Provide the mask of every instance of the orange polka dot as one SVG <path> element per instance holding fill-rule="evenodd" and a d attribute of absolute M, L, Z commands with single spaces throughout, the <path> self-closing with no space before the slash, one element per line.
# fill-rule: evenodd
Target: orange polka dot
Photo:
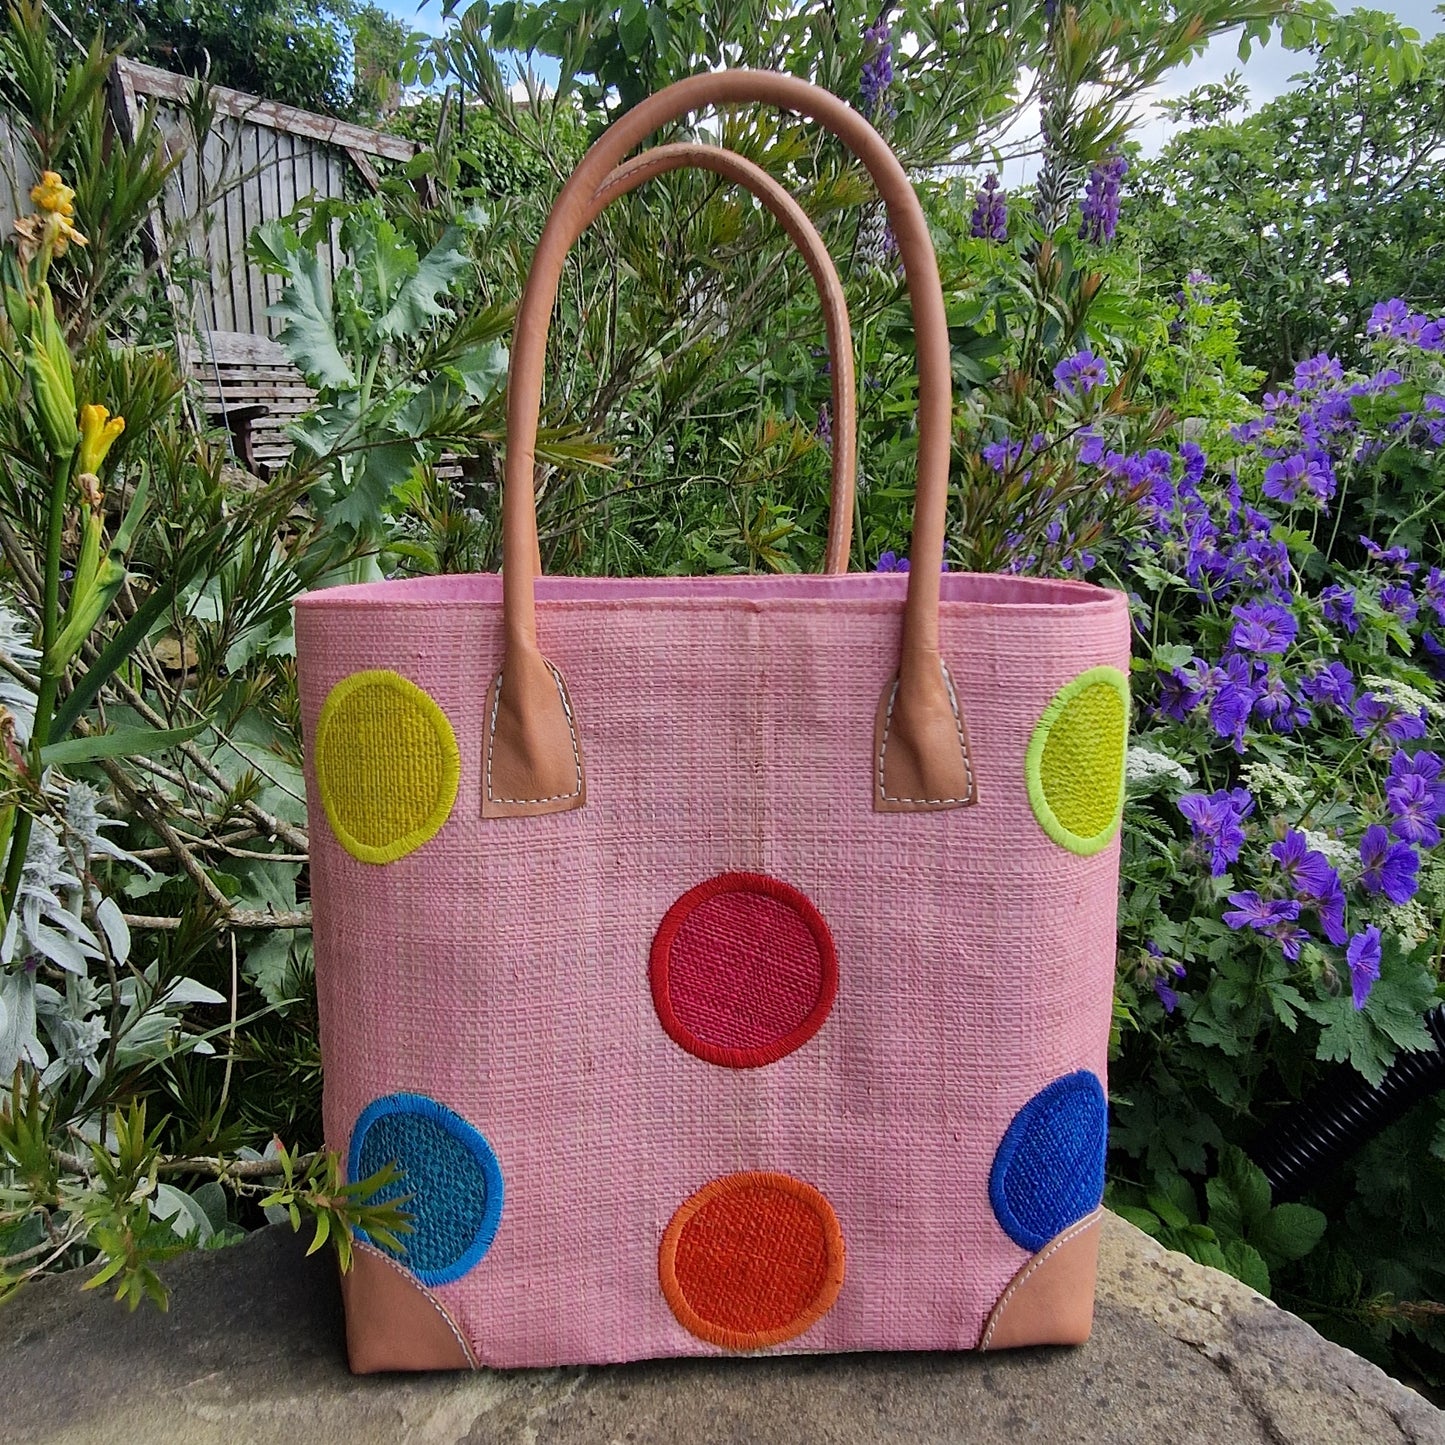
<path fill-rule="evenodd" d="M 791 1339 L 816 1323 L 835 1303 L 844 1279 L 845 1248 L 837 1218 L 826 1198 L 812 1186 L 781 1173 L 745 1172 L 716 1179 L 688 1199 L 676 1212 L 663 1235 L 659 1264 L 662 1291 L 679 1322 L 694 1335 L 721 1347 L 739 1350 L 757 1349 Z"/>

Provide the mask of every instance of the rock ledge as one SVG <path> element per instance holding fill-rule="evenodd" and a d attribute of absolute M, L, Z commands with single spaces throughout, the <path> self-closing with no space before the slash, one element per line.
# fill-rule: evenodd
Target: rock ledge
<path fill-rule="evenodd" d="M 184 1257 L 170 1266 L 171 1310 L 128 1313 L 72 1276 L 45 1281 L 0 1310 L 0 1440 L 77 1445 L 213 1445 L 286 1439 L 325 1445 L 392 1445 L 397 1442 L 551 1445 L 667 1442 L 671 1445 L 818 1445 L 1048 1442 L 1058 1445 L 1445 1445 L 1445 1413 L 1234 1280 L 1164 1249 L 1116 1216 L 1106 1217 L 1094 1338 L 1083 1348 L 988 1355 L 865 1355 L 724 1361 L 676 1361 L 608 1368 L 413 1377 L 352 1377 L 345 1368 L 339 1298 L 329 1252 L 309 1259 L 289 1229 L 269 1229 L 230 1249 Z"/>

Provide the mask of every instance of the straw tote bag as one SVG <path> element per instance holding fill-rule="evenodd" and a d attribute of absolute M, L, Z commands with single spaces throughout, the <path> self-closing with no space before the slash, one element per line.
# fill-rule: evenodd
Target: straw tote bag
<path fill-rule="evenodd" d="M 602 1362 L 662 1356 L 893 1349 L 969 1349 L 1084 1340 L 1091 1324 L 1106 1127 L 1105 1084 L 1127 721 L 1128 621 L 1124 596 L 1078 583 L 942 572 L 951 416 L 949 347 L 941 290 L 923 212 L 899 162 L 867 122 L 834 96 L 789 76 L 727 70 L 685 80 L 640 103 L 599 138 L 561 192 L 542 236 L 516 322 L 509 385 L 502 572 L 335 587 L 298 600 L 297 633 L 312 835 L 312 886 L 328 1141 L 358 1180 L 394 1160 L 413 1227 L 397 1252 L 360 1237 L 344 1286 L 351 1365 L 357 1371 Z M 674 164 L 703 165 L 752 190 L 798 241 L 821 288 L 835 364 L 835 499 L 824 576 L 605 579 L 540 576 L 532 471 L 549 320 L 569 246 L 608 199 Z M 851 342 L 836 276 L 806 216 L 757 168 L 714 146 L 662 147 L 621 164 L 654 130 L 699 108 L 762 101 L 820 122 L 858 154 L 886 202 L 914 311 L 919 378 L 917 500 L 908 574 L 846 574 L 853 465 Z"/>

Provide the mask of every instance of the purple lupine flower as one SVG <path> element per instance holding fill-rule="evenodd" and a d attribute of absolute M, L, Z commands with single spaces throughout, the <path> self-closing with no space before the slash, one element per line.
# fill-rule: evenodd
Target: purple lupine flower
<path fill-rule="evenodd" d="M 1355 700 L 1355 683 L 1349 668 L 1344 663 L 1336 661 L 1328 664 L 1317 672 L 1306 678 L 1300 685 L 1302 693 L 1318 706 L 1330 706 L 1348 712 L 1352 710 Z"/>
<path fill-rule="evenodd" d="M 1370 538 L 1360 535 L 1359 540 L 1368 557 L 1377 564 L 1396 568 L 1405 575 L 1409 575 L 1418 570 L 1418 563 L 1409 561 L 1409 549 L 1403 545 L 1389 548 L 1382 548 Z"/>
<path fill-rule="evenodd" d="M 1363 1008 L 1375 982 L 1379 979 L 1382 959 L 1381 935 L 1378 926 L 1372 925 L 1350 938 L 1346 955 L 1351 980 L 1353 1004 L 1356 1010 Z"/>
<path fill-rule="evenodd" d="M 1357 632 L 1360 624 L 1356 609 L 1356 596 L 1350 589 L 1340 586 L 1328 586 L 1321 591 L 1320 596 L 1324 616 L 1329 621 L 1341 626 L 1351 635 Z"/>
<path fill-rule="evenodd" d="M 827 448 L 831 450 L 833 439 L 833 430 L 830 405 L 824 401 L 818 409 L 815 433 L 821 443 Z"/>
<path fill-rule="evenodd" d="M 910 570 L 910 559 L 906 556 L 901 556 L 891 549 L 881 553 L 874 571 L 893 573 L 897 572 L 906 573 Z"/>
<path fill-rule="evenodd" d="M 998 175 L 989 172 L 976 195 L 971 219 L 970 234 L 974 238 L 997 242 L 1007 240 L 1008 213 L 1007 208 L 1007 193 L 1001 189 Z"/>
<path fill-rule="evenodd" d="M 860 111 L 870 119 L 875 117 L 883 100 L 883 114 L 890 118 L 896 113 L 891 103 L 884 100 L 893 80 L 891 28 L 885 16 L 865 31 L 864 38 L 869 53 L 863 64 L 860 80 Z"/>
<path fill-rule="evenodd" d="M 1090 349 L 1086 348 L 1058 363 L 1054 371 L 1054 378 L 1060 390 L 1071 396 L 1084 397 L 1094 390 L 1107 387 L 1109 383 L 1108 367 L 1104 359 L 1095 356 Z"/>
<path fill-rule="evenodd" d="M 1419 610 L 1418 605 L 1408 584 L 1402 584 L 1385 586 L 1381 590 L 1379 599 L 1383 608 L 1392 613 L 1407 625 L 1415 620 Z"/>
<path fill-rule="evenodd" d="M 1121 155 L 1112 154 L 1092 170 L 1087 183 L 1085 196 L 1082 206 L 1083 217 L 1078 234 L 1097 245 L 1113 240 L 1118 222 L 1120 185 L 1128 169 L 1128 160 Z"/>
<path fill-rule="evenodd" d="M 1361 886 L 1370 893 L 1383 894 L 1391 903 L 1402 904 L 1410 900 L 1417 890 L 1418 856 L 1410 844 L 1392 841 L 1385 825 L 1371 824 L 1362 837 L 1359 850 L 1364 867 L 1360 878 Z"/>
<path fill-rule="evenodd" d="M 1243 822 L 1254 810 L 1255 800 L 1246 789 L 1238 788 L 1231 790 L 1220 790 L 1208 795 L 1196 793 L 1182 795 L 1178 801 L 1179 810 L 1190 824 L 1195 840 L 1208 854 L 1212 876 L 1221 876 L 1238 857 L 1245 840 Z"/>
<path fill-rule="evenodd" d="M 1229 643 L 1236 651 L 1269 655 L 1283 654 L 1298 634 L 1298 621 L 1289 609 L 1271 602 L 1257 601 L 1233 608 L 1231 614 L 1236 620 Z"/>

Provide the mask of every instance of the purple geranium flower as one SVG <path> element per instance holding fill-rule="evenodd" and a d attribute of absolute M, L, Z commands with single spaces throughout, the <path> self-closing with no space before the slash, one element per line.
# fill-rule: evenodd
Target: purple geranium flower
<path fill-rule="evenodd" d="M 1363 1008 L 1374 984 L 1380 976 L 1382 953 L 1380 929 L 1371 924 L 1363 931 L 1352 936 L 1349 942 L 1346 956 L 1351 978 L 1353 1004 L 1357 1010 Z"/>
<path fill-rule="evenodd" d="M 1167 979 L 1180 980 L 1185 977 L 1186 971 L 1184 964 L 1168 960 L 1165 964 L 1168 974 L 1164 976 L 1156 976 L 1152 981 L 1153 989 L 1167 1013 L 1172 1015 L 1179 1003 L 1179 994 Z M 1162 961 L 1162 952 L 1157 945 L 1148 944 L 1148 951 L 1157 959 Z"/>
<path fill-rule="evenodd" d="M 1218 737 L 1230 740 L 1236 752 L 1243 752 L 1245 731 L 1258 694 L 1258 673 L 1248 659 L 1235 655 L 1226 659 L 1223 670 L 1216 670 L 1219 679 L 1213 689 L 1209 712 L 1211 726 Z M 1261 672 L 1265 669 L 1263 663 L 1257 665 Z"/>
<path fill-rule="evenodd" d="M 1302 393 L 1343 380 L 1343 366 L 1337 359 L 1322 353 L 1301 362 L 1297 365 L 1294 380 L 1295 389 Z"/>
<path fill-rule="evenodd" d="M 1178 802 L 1179 810 L 1190 824 L 1195 840 L 1206 850 L 1213 876 L 1221 876 L 1238 857 L 1245 839 L 1243 821 L 1254 811 L 1255 801 L 1247 789 L 1238 788 L 1231 790 L 1221 790 L 1209 795 L 1195 793 L 1182 795 Z"/>
<path fill-rule="evenodd" d="M 1409 549 L 1403 545 L 1389 548 L 1382 548 L 1370 538 L 1360 535 L 1359 540 L 1369 558 L 1379 565 L 1397 568 L 1402 574 L 1409 575 L 1418 570 L 1419 563 L 1409 561 Z M 1396 381 L 1402 379 L 1397 376 Z"/>
<path fill-rule="evenodd" d="M 1296 925 L 1301 905 L 1292 899 L 1265 900 L 1254 890 L 1230 893 L 1227 899 L 1236 906 L 1222 915 L 1223 921 L 1233 929 L 1247 927 L 1274 938 L 1279 942 L 1286 957 L 1292 961 L 1298 958 L 1300 946 L 1310 935 Z"/>
<path fill-rule="evenodd" d="M 1230 636 L 1231 646 L 1241 652 L 1268 654 L 1283 654 L 1298 634 L 1298 623 L 1291 610 L 1277 604 L 1264 601 L 1255 601 L 1232 609 L 1232 616 L 1237 620 Z"/>
<path fill-rule="evenodd" d="M 1418 714 L 1402 712 L 1393 702 L 1372 692 L 1365 692 L 1355 705 L 1352 721 L 1354 730 L 1361 737 L 1377 730 L 1392 741 L 1400 742 L 1425 736 L 1425 719 Z"/>
<path fill-rule="evenodd" d="M 1020 441 L 999 441 L 985 445 L 981 450 L 982 457 L 995 471 L 1003 473 L 1022 456 L 1024 444 Z"/>
<path fill-rule="evenodd" d="M 1445 762 L 1434 752 L 1423 750 L 1411 755 L 1400 749 L 1391 757 L 1387 789 L 1398 780 L 1415 776 L 1421 777 L 1430 785 L 1437 808 L 1445 814 L 1445 780 L 1441 777 Z"/>
<path fill-rule="evenodd" d="M 1058 363 L 1054 371 L 1054 376 L 1060 390 L 1071 396 L 1084 397 L 1094 390 L 1106 387 L 1109 382 L 1108 368 L 1104 359 L 1096 356 L 1091 350 L 1086 348 Z"/>
<path fill-rule="evenodd" d="M 1421 637 L 1420 642 L 1425 653 L 1429 670 L 1438 678 L 1445 681 L 1445 644 L 1431 632 L 1424 632 Z"/>
<path fill-rule="evenodd" d="M 1411 314 L 1409 307 L 1401 298 L 1396 297 L 1384 302 L 1376 304 L 1367 323 L 1367 334 L 1371 336 L 1393 337 L 1399 334 L 1399 328 L 1406 323 Z"/>
<path fill-rule="evenodd" d="M 875 568 L 876 572 L 908 572 L 910 568 L 910 559 L 906 556 L 901 556 L 891 549 L 881 553 Z"/>
<path fill-rule="evenodd" d="M 1304 834 L 1296 830 L 1289 830 L 1283 839 L 1271 845 L 1270 852 L 1279 865 L 1281 873 L 1293 892 L 1304 900 L 1324 897 L 1339 885 L 1338 875 L 1324 854 L 1310 848 Z"/>
<path fill-rule="evenodd" d="M 1421 587 L 1421 599 L 1432 608 L 1441 624 L 1445 624 L 1445 572 L 1436 567 L 1431 567 Z"/>
<path fill-rule="evenodd" d="M 1435 784 L 1417 772 L 1391 778 L 1386 785 L 1386 802 L 1392 817 L 1390 827 L 1395 836 L 1403 842 L 1433 849 L 1440 841 L 1438 822 L 1442 810 Z"/>
<path fill-rule="evenodd" d="M 1355 700 L 1355 686 L 1353 677 L 1349 669 L 1344 663 L 1336 661 L 1329 664 L 1301 682 L 1300 688 L 1304 695 L 1318 706 L 1331 706 L 1347 712 L 1352 710 Z"/>
<path fill-rule="evenodd" d="M 1353 635 L 1358 630 L 1360 623 L 1356 611 L 1356 597 L 1350 589 L 1340 586 L 1330 586 L 1323 589 L 1320 595 L 1324 616 L 1329 621 L 1343 627 L 1347 633 Z"/>
<path fill-rule="evenodd" d="M 1374 824 L 1365 830 L 1360 845 L 1360 856 L 1364 866 L 1360 881 L 1366 891 L 1384 895 L 1391 903 L 1404 904 L 1417 892 L 1418 854 L 1406 843 L 1392 841 L 1386 826 Z"/>
<path fill-rule="evenodd" d="M 1272 463 L 1266 470 L 1263 489 L 1265 495 L 1288 504 L 1295 501 L 1306 474 L 1305 456 L 1297 454 L 1285 457 Z"/>
<path fill-rule="evenodd" d="M 1380 604 L 1406 624 L 1414 622 L 1419 609 L 1408 584 L 1401 584 L 1382 587 L 1380 594 Z"/>

